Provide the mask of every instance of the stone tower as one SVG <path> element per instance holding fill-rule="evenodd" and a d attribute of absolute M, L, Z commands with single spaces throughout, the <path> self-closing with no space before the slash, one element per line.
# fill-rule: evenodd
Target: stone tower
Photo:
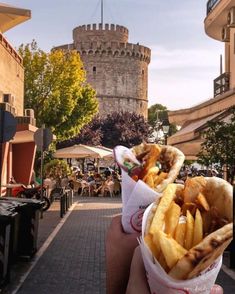
<path fill-rule="evenodd" d="M 111 24 L 105 24 L 104 27 L 100 24 L 89 24 L 76 27 L 73 31 L 73 43 L 57 47 L 54 49 L 75 49 L 79 52 L 87 74 L 87 80 L 97 92 L 97 97 L 99 101 L 99 112 L 101 117 L 116 111 L 128 111 L 140 114 L 147 118 L 148 98 L 147 90 L 148 88 L 148 64 L 150 63 L 151 51 L 149 48 L 136 44 L 128 43 L 128 29 L 122 26 Z"/>

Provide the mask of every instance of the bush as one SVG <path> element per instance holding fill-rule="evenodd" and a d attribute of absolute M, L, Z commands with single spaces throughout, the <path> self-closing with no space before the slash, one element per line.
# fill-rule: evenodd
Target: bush
<path fill-rule="evenodd" d="M 45 164 L 44 169 L 44 176 L 49 177 L 51 177 L 57 180 L 58 180 L 67 176 L 71 174 L 71 171 L 69 166 L 64 160 L 54 159 Z"/>

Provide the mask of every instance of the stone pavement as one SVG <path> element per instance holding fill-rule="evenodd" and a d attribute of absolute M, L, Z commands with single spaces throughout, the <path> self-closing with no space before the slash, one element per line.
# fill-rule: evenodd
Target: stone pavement
<path fill-rule="evenodd" d="M 48 238 L 61 220 L 59 214 L 59 203 L 55 201 L 49 211 L 44 213 L 43 217 L 40 221 L 38 244 L 40 249 L 38 253 L 43 252 L 42 255 L 36 255 L 32 262 L 22 262 L 16 265 L 12 274 L 11 283 L 0 293 L 7 294 L 46 294 L 50 293 L 63 294 L 105 294 L 105 258 L 104 243 L 106 231 L 112 217 L 120 213 L 121 209 L 121 203 L 120 198 L 93 198 L 77 197 L 74 201 L 78 201 L 73 210 L 64 220 L 64 222 L 57 234 L 52 238 Z M 224 294 L 230 294 L 235 293 L 235 281 L 221 269 L 217 282 L 224 288 Z M 27 271 L 31 265 L 32 269 L 27 276 Z M 50 239 L 50 243 L 45 246 L 45 241 Z M 41 250 L 45 248 L 44 252 Z"/>

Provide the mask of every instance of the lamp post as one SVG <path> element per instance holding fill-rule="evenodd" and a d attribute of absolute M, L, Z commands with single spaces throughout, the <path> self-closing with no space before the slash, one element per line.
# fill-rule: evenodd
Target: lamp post
<path fill-rule="evenodd" d="M 167 119 L 163 121 L 162 128 L 164 135 L 164 144 L 167 145 L 167 139 L 169 131 L 170 125 L 168 119 Z"/>

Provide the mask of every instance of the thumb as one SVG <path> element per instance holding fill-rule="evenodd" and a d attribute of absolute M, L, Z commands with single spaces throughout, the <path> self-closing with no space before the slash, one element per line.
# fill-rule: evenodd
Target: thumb
<path fill-rule="evenodd" d="M 209 293 L 214 294 L 223 294 L 223 288 L 220 286 L 215 284 L 211 289 L 211 292 Z"/>

